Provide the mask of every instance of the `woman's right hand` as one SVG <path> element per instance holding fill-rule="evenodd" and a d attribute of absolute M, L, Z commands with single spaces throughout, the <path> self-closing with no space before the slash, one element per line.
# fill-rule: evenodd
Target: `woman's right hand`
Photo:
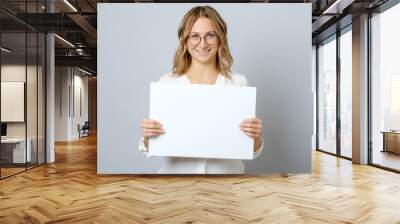
<path fill-rule="evenodd" d="M 155 137 L 165 133 L 165 131 L 161 123 L 155 120 L 151 119 L 143 119 L 141 126 L 142 132 L 144 139 L 145 146 L 148 147 L 148 141 L 150 137 Z"/>

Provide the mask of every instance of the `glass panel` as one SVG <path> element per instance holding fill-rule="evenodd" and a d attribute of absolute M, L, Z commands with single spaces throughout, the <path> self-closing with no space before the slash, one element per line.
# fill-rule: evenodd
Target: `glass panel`
<path fill-rule="evenodd" d="M 0 109 L 1 110 L 2 132 L 2 141 L 0 147 L 0 177 L 2 178 L 26 170 L 26 167 L 32 167 L 45 162 L 45 71 L 44 67 L 45 63 L 45 35 L 36 31 L 33 27 L 27 26 L 22 22 L 10 17 L 0 11 L 1 56 L 0 60 L 1 70 L 1 87 L 2 101 Z M 19 18 L 27 18 L 31 24 L 36 24 L 35 17 L 28 13 L 41 13 L 45 12 L 45 0 L 39 1 L 1 1 L 0 6 L 7 11 Z"/>
<path fill-rule="evenodd" d="M 400 49 L 400 34 L 398 31 L 398 24 L 400 24 L 400 5 L 397 5 L 392 8 L 380 14 L 375 15 L 372 19 L 372 53 L 373 51 L 372 60 L 372 141 L 372 163 L 393 169 L 400 170 L 400 91 L 400 64 L 398 61 Z"/>
<path fill-rule="evenodd" d="M 312 72 L 312 84 L 313 102 L 313 126 L 312 145 L 312 149 L 315 150 L 316 150 L 316 126 L 317 128 L 316 119 L 316 78 L 316 48 L 313 44 L 312 49 Z"/>
<path fill-rule="evenodd" d="M 12 18 L 5 14 L 1 12 L 0 13 L 0 20 L 2 20 L 1 27 L 1 31 L 4 32 L 18 32 L 25 33 L 25 29 L 26 27 L 24 23 L 22 22 Z M 25 11 L 26 7 L 26 1 L 7 1 L 1 0 L 0 3 L 0 7 L 8 12 L 10 12 L 17 17 L 21 17 Z"/>
<path fill-rule="evenodd" d="M 318 77 L 319 86 L 318 84 L 319 91 L 318 95 L 319 111 L 319 122 L 318 124 L 319 128 L 318 139 L 319 149 L 322 150 L 333 153 L 336 153 L 336 41 L 335 39 L 323 45 L 318 48 L 319 78 Z"/>
<path fill-rule="evenodd" d="M 340 92 L 340 107 L 341 113 L 340 117 L 341 121 L 341 155 L 351 158 L 352 156 L 352 35 L 351 30 L 340 37 L 340 61 L 341 65 Z"/>
<path fill-rule="evenodd" d="M 26 152 L 26 137 L 25 106 L 26 82 L 26 34 L 21 32 L 22 33 L 1 33 L 1 44 L 3 48 L 8 50 L 1 50 L 1 118 L 3 129 L 1 144 L 1 154 L 2 178 L 25 170 L 25 163 L 30 157 L 30 151 Z"/>
<path fill-rule="evenodd" d="M 30 156 L 31 157 L 28 161 L 28 168 L 32 167 L 37 165 L 37 159 L 38 155 L 37 152 L 37 134 L 38 130 L 37 121 L 37 109 L 38 111 L 37 104 L 38 104 L 37 100 L 38 96 L 37 87 L 37 76 L 38 70 L 37 65 L 38 61 L 37 52 L 38 39 L 36 31 L 31 33 L 27 33 L 28 42 L 27 73 L 27 139 L 28 147 L 27 149 L 31 151 Z"/>
<path fill-rule="evenodd" d="M 28 168 L 32 167 L 37 166 L 38 149 L 37 136 L 38 128 L 37 124 L 38 108 L 37 109 L 38 102 L 37 98 L 38 98 L 37 80 L 38 68 L 37 66 L 38 62 L 38 36 L 36 31 L 29 29 L 27 35 L 27 109 L 27 142 L 28 146 L 27 149 L 31 151 L 30 156 L 31 156 L 30 160 L 27 164 Z M 37 1 L 33 1 L 31 2 L 27 2 L 27 6 L 26 11 L 28 14 L 28 19 L 31 18 L 30 21 L 35 24 L 39 21 L 33 19 L 38 17 L 31 17 L 30 15 L 39 11 Z"/>
<path fill-rule="evenodd" d="M 41 33 L 39 34 L 38 57 L 39 62 L 38 65 L 38 163 L 41 164 L 45 163 L 45 61 L 46 57 L 45 50 L 45 35 Z"/>

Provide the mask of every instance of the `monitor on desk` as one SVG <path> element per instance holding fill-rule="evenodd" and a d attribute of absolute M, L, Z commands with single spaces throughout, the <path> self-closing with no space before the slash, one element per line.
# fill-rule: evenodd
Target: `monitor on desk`
<path fill-rule="evenodd" d="M 1 138 L 5 138 L 7 135 L 7 124 L 5 123 L 1 123 Z"/>

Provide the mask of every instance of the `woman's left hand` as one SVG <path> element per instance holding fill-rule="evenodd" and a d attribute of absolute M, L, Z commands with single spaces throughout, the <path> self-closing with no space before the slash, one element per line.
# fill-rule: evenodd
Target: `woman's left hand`
<path fill-rule="evenodd" d="M 262 120 L 259 119 L 255 117 L 256 118 L 251 118 L 243 120 L 241 124 L 240 123 L 240 128 L 244 133 L 250 137 L 254 138 L 255 140 L 260 139 L 260 138 L 262 135 L 262 129 L 263 125 L 262 124 Z"/>

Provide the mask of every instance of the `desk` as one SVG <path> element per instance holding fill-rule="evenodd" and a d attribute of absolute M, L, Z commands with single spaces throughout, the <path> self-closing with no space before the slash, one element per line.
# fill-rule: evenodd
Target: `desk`
<path fill-rule="evenodd" d="M 1 153 L 2 159 L 5 159 L 6 163 L 20 163 L 31 162 L 31 140 L 29 137 L 27 140 L 28 144 L 25 152 L 25 138 L 8 138 L 4 139 L 1 139 L 1 146 L 2 144 Z M 25 161 L 25 158 L 27 158 L 27 161 Z"/>
<path fill-rule="evenodd" d="M 380 133 L 383 133 L 383 152 L 391 152 L 393 153 L 400 154 L 400 133 L 399 131 L 395 132 L 389 131 L 385 131 Z"/>

